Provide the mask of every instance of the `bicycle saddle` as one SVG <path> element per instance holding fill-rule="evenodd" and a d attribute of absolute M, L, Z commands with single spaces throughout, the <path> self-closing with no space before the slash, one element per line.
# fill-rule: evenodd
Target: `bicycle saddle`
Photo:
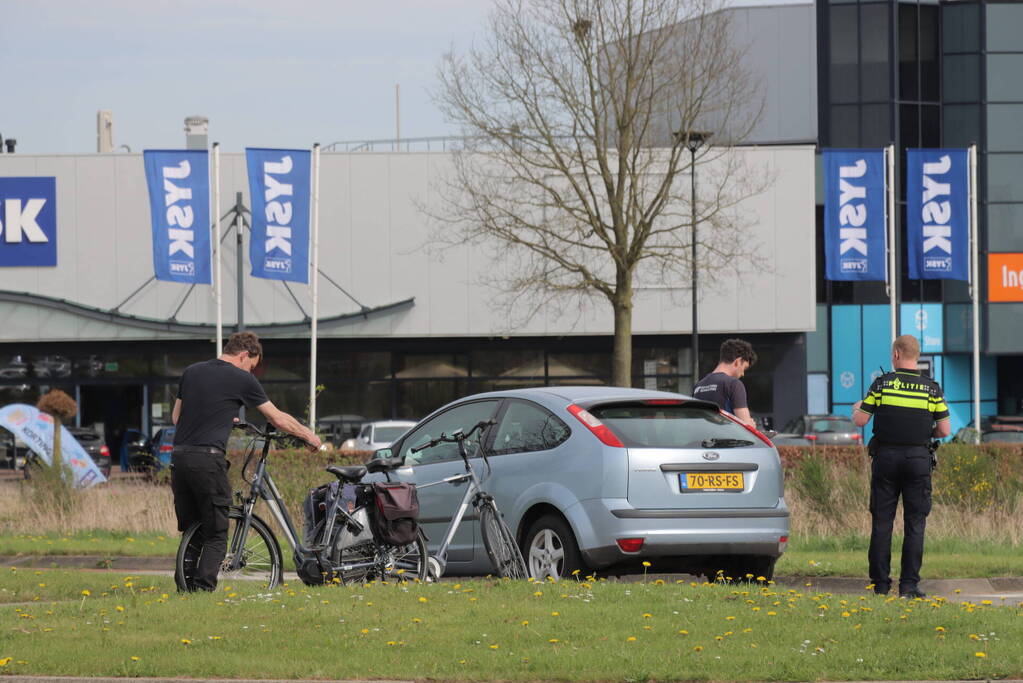
<path fill-rule="evenodd" d="M 373 473 L 378 473 L 394 469 L 403 465 L 404 463 L 404 459 L 400 457 L 393 457 L 395 458 L 377 459 L 370 459 L 365 465 L 366 471 Z"/>
<path fill-rule="evenodd" d="M 364 477 L 368 469 L 364 466 L 341 466 L 331 465 L 326 468 L 326 471 L 334 475 L 340 480 L 354 483 L 359 481 Z"/>

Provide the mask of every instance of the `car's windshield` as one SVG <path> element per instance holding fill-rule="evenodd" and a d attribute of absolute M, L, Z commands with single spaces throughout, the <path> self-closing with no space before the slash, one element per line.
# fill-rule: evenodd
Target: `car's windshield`
<path fill-rule="evenodd" d="M 716 411 L 702 405 L 684 405 L 615 404 L 592 407 L 588 411 L 611 429 L 627 447 L 672 448 L 697 448 L 766 447 L 765 443 L 753 435 L 750 431 Z"/>
<path fill-rule="evenodd" d="M 810 431 L 816 433 L 835 433 L 856 432 L 857 428 L 851 420 L 839 418 L 830 418 L 826 419 L 817 419 L 812 422 Z"/>
<path fill-rule="evenodd" d="M 379 443 L 390 443 L 396 440 L 407 431 L 410 427 L 396 426 L 385 426 L 381 427 L 377 427 L 375 431 L 374 440 Z"/>

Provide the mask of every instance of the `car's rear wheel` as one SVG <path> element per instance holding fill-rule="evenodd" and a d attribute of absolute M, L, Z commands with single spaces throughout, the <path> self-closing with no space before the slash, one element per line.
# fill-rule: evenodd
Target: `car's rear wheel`
<path fill-rule="evenodd" d="M 578 569 L 580 573 L 585 569 L 575 537 L 565 520 L 556 515 L 545 515 L 532 524 L 525 537 L 526 559 L 529 576 L 536 580 L 545 580 L 549 577 L 555 580 L 571 575 Z"/>

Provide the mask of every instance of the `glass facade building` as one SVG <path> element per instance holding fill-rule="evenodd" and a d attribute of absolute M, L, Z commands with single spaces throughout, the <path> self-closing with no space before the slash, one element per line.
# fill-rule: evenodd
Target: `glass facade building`
<path fill-rule="evenodd" d="M 924 359 L 956 404 L 952 409 L 957 422 L 969 421 L 971 332 L 970 297 L 966 282 L 908 279 L 905 247 L 905 149 L 978 146 L 978 171 L 982 370 L 982 413 L 1023 413 L 1023 311 L 1023 303 L 987 303 L 987 255 L 1023 251 L 1023 49 L 1023 2 L 845 2 L 817 2 L 819 146 L 824 147 L 881 147 L 894 143 L 898 161 L 895 180 L 897 188 L 896 248 L 901 255 L 898 271 L 901 332 L 926 336 L 921 325 L 938 315 L 941 329 L 930 322 Z M 809 347 L 825 345 L 830 353 L 830 404 L 841 413 L 876 373 L 878 350 L 870 351 L 866 342 L 848 348 L 844 343 L 851 337 L 889 336 L 889 324 L 879 310 L 889 302 L 883 283 L 828 282 L 823 279 L 822 210 L 818 209 L 818 299 L 827 333 L 808 336 Z M 858 362 L 848 363 L 841 354 L 859 354 Z"/>

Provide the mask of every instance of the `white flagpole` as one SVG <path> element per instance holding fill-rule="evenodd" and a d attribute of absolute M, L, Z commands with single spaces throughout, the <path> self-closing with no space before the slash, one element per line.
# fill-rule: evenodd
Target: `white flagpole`
<path fill-rule="evenodd" d="M 311 232 L 312 254 L 312 265 L 310 279 L 312 306 L 311 333 L 309 424 L 310 429 L 316 431 L 316 394 L 317 360 L 318 295 L 318 238 L 319 204 L 320 146 L 317 142 L 313 148 L 312 189 L 312 223 Z"/>
<path fill-rule="evenodd" d="M 898 335 L 897 318 L 896 254 L 895 231 L 895 189 L 894 185 L 895 149 L 893 143 L 885 148 L 886 170 L 886 187 L 887 195 L 886 210 L 888 237 L 887 251 L 888 261 L 886 276 L 890 299 L 890 314 L 891 336 L 893 342 Z"/>
<path fill-rule="evenodd" d="M 977 179 L 977 147 L 974 143 L 969 149 L 970 177 L 970 233 L 971 245 L 970 268 L 970 287 L 972 303 L 973 361 L 973 391 L 975 438 L 975 443 L 979 445 L 981 434 L 980 394 L 980 344 L 979 321 L 979 245 Z"/>
<path fill-rule="evenodd" d="M 220 164 L 219 143 L 215 142 L 213 146 L 214 202 L 214 258 L 215 280 L 214 295 L 216 307 L 216 356 L 220 356 L 222 352 L 222 328 L 223 324 L 222 307 L 222 280 L 221 257 L 221 229 L 220 218 L 221 214 L 220 193 Z"/>

